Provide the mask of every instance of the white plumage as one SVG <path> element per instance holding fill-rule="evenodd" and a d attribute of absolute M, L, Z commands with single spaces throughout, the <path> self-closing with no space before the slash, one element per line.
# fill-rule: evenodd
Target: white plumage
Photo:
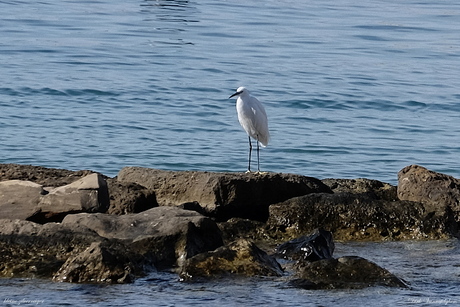
<path fill-rule="evenodd" d="M 260 171 L 259 160 L 259 142 L 263 147 L 267 146 L 270 138 L 268 127 L 268 121 L 265 109 L 260 101 L 249 93 L 249 91 L 244 87 L 239 87 L 236 92 L 230 98 L 237 96 L 236 108 L 240 124 L 247 133 L 249 137 L 249 144 L 250 148 L 249 153 L 249 160 L 248 171 L 250 171 L 252 144 L 251 137 L 257 141 L 258 172 Z"/>

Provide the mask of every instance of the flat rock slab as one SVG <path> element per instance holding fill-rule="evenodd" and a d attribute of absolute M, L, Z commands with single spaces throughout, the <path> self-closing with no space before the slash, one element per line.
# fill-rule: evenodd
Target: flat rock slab
<path fill-rule="evenodd" d="M 137 167 L 125 167 L 119 173 L 117 177 L 120 182 L 134 182 L 151 189 L 155 191 L 157 201 L 160 206 L 177 206 L 187 203 L 197 202 L 203 208 L 206 213 L 220 221 L 224 221 L 233 217 L 237 217 L 263 221 L 267 219 L 269 205 L 297 196 L 320 192 L 331 193 L 330 188 L 317 179 L 293 174 L 263 173 L 223 173 L 188 171 L 168 171 Z"/>
<path fill-rule="evenodd" d="M 95 232 L 102 237 L 109 239 L 115 239 L 123 241 L 140 254 L 153 254 L 155 265 L 161 268 L 176 265 L 180 266 L 186 259 L 199 253 L 215 249 L 223 244 L 220 231 L 214 221 L 196 212 L 173 207 L 156 207 L 140 213 L 119 216 L 97 213 L 90 214 L 84 213 L 66 216 L 62 222 L 65 227 L 85 227 Z"/>
<path fill-rule="evenodd" d="M 34 215 L 38 210 L 37 206 L 40 201 L 42 196 L 46 193 L 41 185 L 30 181 L 14 180 L 10 180 L 6 181 L 0 182 L 0 219 L 22 219 L 24 220 Z"/>

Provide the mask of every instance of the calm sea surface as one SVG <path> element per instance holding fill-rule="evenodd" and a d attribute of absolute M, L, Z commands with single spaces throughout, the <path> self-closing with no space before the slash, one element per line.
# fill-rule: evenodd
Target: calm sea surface
<path fill-rule="evenodd" d="M 266 171 L 295 173 L 321 178 L 372 178 L 396 184 L 398 171 L 411 163 L 460 178 L 460 2 L 452 0 L 328 1 L 212 1 L 208 0 L 186 1 L 145 0 L 45 1 L 0 1 L 0 162 L 28 164 L 76 170 L 91 169 L 114 177 L 122 167 L 131 165 L 173 170 L 246 171 L 248 140 L 237 120 L 234 100 L 227 99 L 238 86 L 244 85 L 266 105 L 272 138 L 270 144 L 261 151 L 261 168 Z M 178 284 L 175 276 L 162 275 L 138 281 L 133 285 L 109 287 L 82 286 L 23 280 L 1 280 L 1 299 L 44 298 L 47 304 L 90 302 L 125 305 L 129 302 L 148 305 L 153 301 L 161 305 L 237 305 L 243 302 L 284 304 L 343 305 L 343 299 L 353 305 L 371 301 L 373 305 L 387 306 L 394 303 L 433 304 L 429 299 L 455 299 L 460 281 L 458 246 L 446 248 L 452 242 L 414 243 L 416 255 L 413 263 L 405 244 L 364 246 L 364 251 L 380 250 L 369 259 L 385 265 L 413 284 L 415 290 L 372 289 L 360 291 L 309 292 L 285 288 L 282 282 L 241 281 L 229 284 Z"/>

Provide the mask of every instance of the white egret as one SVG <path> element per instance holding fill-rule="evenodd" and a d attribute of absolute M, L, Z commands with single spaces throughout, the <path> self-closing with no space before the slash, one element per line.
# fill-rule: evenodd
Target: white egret
<path fill-rule="evenodd" d="M 251 172 L 251 158 L 252 146 L 251 137 L 257 141 L 257 162 L 258 170 L 260 173 L 259 154 L 259 142 L 263 147 L 267 146 L 270 136 L 268 128 L 268 121 L 265 109 L 262 104 L 257 98 L 253 97 L 245 87 L 239 87 L 235 93 L 228 98 L 231 98 L 237 96 L 236 108 L 239 122 L 248 135 L 249 143 L 249 155 L 248 172 Z"/>

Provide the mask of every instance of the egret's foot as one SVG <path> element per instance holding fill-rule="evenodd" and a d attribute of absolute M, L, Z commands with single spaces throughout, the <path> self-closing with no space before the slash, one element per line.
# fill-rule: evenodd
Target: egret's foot
<path fill-rule="evenodd" d="M 244 173 L 253 173 L 249 170 L 248 170 Z"/>
<path fill-rule="evenodd" d="M 267 172 L 263 172 L 259 170 L 259 171 L 256 172 L 256 174 L 261 175 L 265 175 L 269 173 Z"/>

